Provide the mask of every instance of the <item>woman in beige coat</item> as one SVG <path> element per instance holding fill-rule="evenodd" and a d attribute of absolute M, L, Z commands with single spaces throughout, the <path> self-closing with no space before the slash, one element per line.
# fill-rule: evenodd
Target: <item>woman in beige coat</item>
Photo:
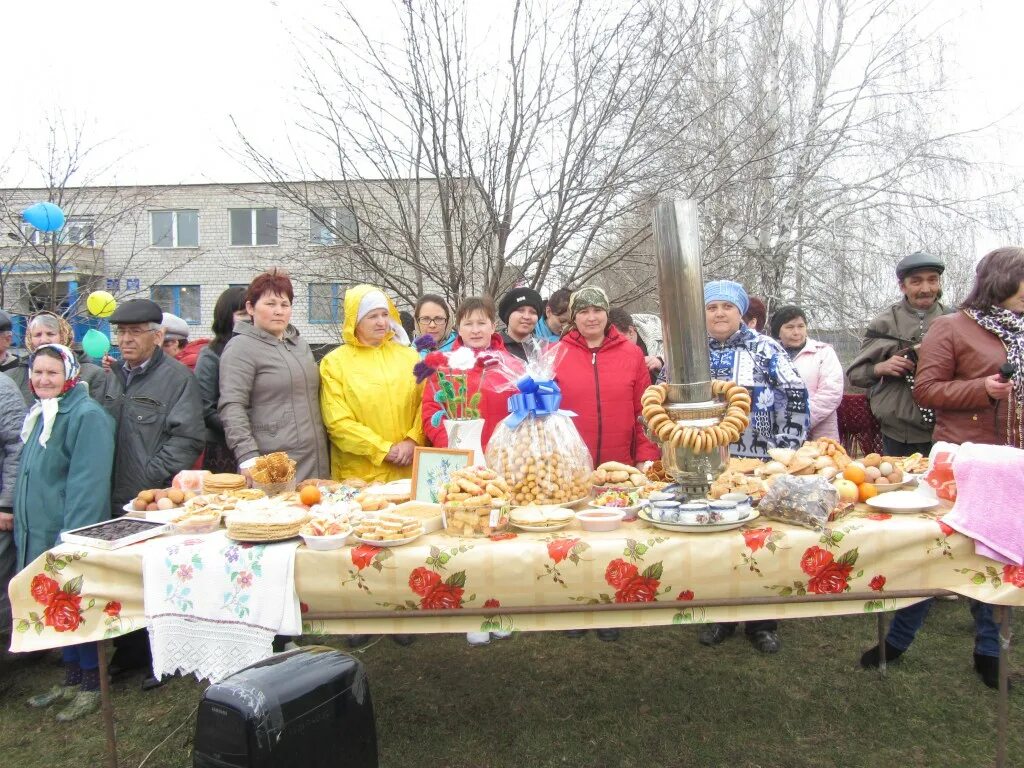
<path fill-rule="evenodd" d="M 291 324 L 293 290 L 291 282 L 283 272 L 272 270 L 256 277 L 249 286 L 246 297 L 246 310 L 252 320 L 237 322 L 234 328 L 235 335 L 224 348 L 220 365 L 220 397 L 218 407 L 227 443 L 244 471 L 256 457 L 283 450 L 297 463 L 297 479 L 329 478 L 330 470 L 327 440 L 319 408 L 319 371 L 309 346 Z"/>

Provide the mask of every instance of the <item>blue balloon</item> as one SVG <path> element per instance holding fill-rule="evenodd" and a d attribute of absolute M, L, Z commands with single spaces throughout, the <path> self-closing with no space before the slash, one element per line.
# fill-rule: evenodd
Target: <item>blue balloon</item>
<path fill-rule="evenodd" d="M 109 338 L 102 332 L 96 329 L 89 329 L 82 340 L 82 348 L 86 355 L 96 360 L 100 360 L 107 352 L 111 346 Z"/>
<path fill-rule="evenodd" d="M 59 230 L 65 224 L 65 214 L 57 205 L 47 202 L 39 202 L 25 209 L 22 213 L 23 219 L 39 231 L 48 232 Z"/>

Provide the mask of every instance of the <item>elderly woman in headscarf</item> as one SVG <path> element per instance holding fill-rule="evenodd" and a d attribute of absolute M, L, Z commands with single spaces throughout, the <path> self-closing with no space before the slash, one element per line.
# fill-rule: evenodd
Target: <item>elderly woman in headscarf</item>
<path fill-rule="evenodd" d="M 337 480 L 354 477 L 369 481 L 388 481 L 410 477 L 414 448 L 424 442 L 420 412 L 423 386 L 417 383 L 412 372 L 420 356 L 411 348 L 395 307 L 380 289 L 369 285 L 358 285 L 346 291 L 344 299 L 343 344 L 325 357 L 320 364 L 321 386 L 320 390 L 321 412 L 331 445 L 331 475 Z"/>
<path fill-rule="evenodd" d="M 110 516 L 110 479 L 114 454 L 114 421 L 91 397 L 79 379 L 80 366 L 71 349 L 59 344 L 38 345 L 30 360 L 30 385 L 35 397 L 20 434 L 23 444 L 14 504 L 15 540 L 19 571 L 59 542 L 62 532 L 103 521 Z M 64 648 L 65 682 L 29 699 L 30 706 L 42 708 L 62 701 L 68 705 L 57 714 L 58 721 L 73 721 L 97 709 L 99 703 L 98 644 L 88 643 Z M 45 606 L 41 611 L 48 623 L 63 615 L 60 601 L 63 594 L 57 582 L 40 573 L 32 582 L 33 597 Z"/>
<path fill-rule="evenodd" d="M 25 345 L 30 354 L 37 348 L 45 344 L 60 344 L 69 348 L 73 345 L 73 331 L 70 325 L 63 317 L 51 312 L 43 311 L 31 317 L 26 327 Z M 106 373 L 102 368 L 86 359 L 81 362 L 80 379 L 87 385 L 90 396 L 99 403 L 103 402 L 105 389 Z M 17 369 L 8 373 L 17 383 L 28 407 L 32 405 L 34 397 L 30 387 L 29 356 Z"/>
<path fill-rule="evenodd" d="M 809 411 L 807 390 L 780 343 L 747 327 L 741 318 L 748 310 L 748 296 L 743 287 L 736 282 L 723 280 L 706 283 L 704 290 L 705 314 L 712 379 L 735 382 L 747 388 L 751 397 L 750 424 L 738 443 L 731 446 L 731 453 L 739 456 L 767 458 L 767 451 L 775 447 L 798 448 L 806 438 L 809 422 Z M 745 633 L 752 644 L 762 653 L 776 653 L 781 647 L 776 620 L 745 622 Z M 736 623 L 719 623 L 703 626 L 697 638 L 702 645 L 718 645 L 735 632 Z"/>

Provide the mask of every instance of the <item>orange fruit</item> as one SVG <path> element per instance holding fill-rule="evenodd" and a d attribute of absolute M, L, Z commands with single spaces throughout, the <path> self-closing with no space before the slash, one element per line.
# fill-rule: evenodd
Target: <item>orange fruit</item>
<path fill-rule="evenodd" d="M 322 498 L 319 488 L 314 485 L 307 485 L 301 489 L 299 496 L 301 503 L 308 507 L 312 506 L 321 502 Z"/>
<path fill-rule="evenodd" d="M 871 482 L 865 482 L 858 485 L 858 497 L 860 502 L 866 502 L 868 499 L 878 495 L 878 490 Z"/>
<path fill-rule="evenodd" d="M 864 483 L 866 479 L 866 475 L 863 468 L 853 465 L 849 465 L 844 469 L 843 474 L 844 479 L 848 480 L 858 485 Z"/>

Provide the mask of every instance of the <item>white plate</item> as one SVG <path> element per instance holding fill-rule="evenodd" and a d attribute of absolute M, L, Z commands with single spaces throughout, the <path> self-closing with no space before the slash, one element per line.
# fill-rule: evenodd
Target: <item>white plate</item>
<path fill-rule="evenodd" d="M 871 507 L 894 513 L 913 513 L 932 510 L 939 506 L 939 501 L 914 491 L 896 491 L 872 497 L 865 501 Z"/>
<path fill-rule="evenodd" d="M 561 530 L 569 526 L 574 521 L 571 519 L 563 522 L 545 526 L 521 524 L 511 522 L 512 526 L 520 530 L 528 532 L 545 532 Z"/>
<path fill-rule="evenodd" d="M 306 545 L 310 550 L 325 551 L 339 549 L 345 545 L 353 530 L 350 525 L 346 531 L 339 534 L 319 536 L 303 534 L 300 534 Z"/>
<path fill-rule="evenodd" d="M 401 546 L 412 542 L 424 535 L 421 533 L 411 537 L 399 540 L 382 540 L 380 541 L 364 539 L 354 535 L 354 540 L 360 543 L 378 547 L 388 548 L 392 547 Z"/>
<path fill-rule="evenodd" d="M 759 517 L 759 512 L 752 509 L 750 515 L 740 520 L 710 524 L 697 525 L 678 523 L 668 523 L 651 519 L 641 512 L 638 518 L 660 529 L 669 531 L 695 533 L 705 533 L 729 531 L 743 526 Z"/>
<path fill-rule="evenodd" d="M 185 507 L 175 507 L 165 510 L 143 511 L 133 509 L 133 500 L 125 504 L 122 508 L 130 516 L 139 518 L 140 517 L 157 522 L 166 523 L 171 522 L 172 519 L 184 513 Z"/>
<path fill-rule="evenodd" d="M 620 511 L 627 515 L 638 512 L 642 508 L 647 507 L 646 503 L 625 507 L 618 507 L 599 505 L 592 502 L 588 506 L 592 508 L 603 511 Z"/>

